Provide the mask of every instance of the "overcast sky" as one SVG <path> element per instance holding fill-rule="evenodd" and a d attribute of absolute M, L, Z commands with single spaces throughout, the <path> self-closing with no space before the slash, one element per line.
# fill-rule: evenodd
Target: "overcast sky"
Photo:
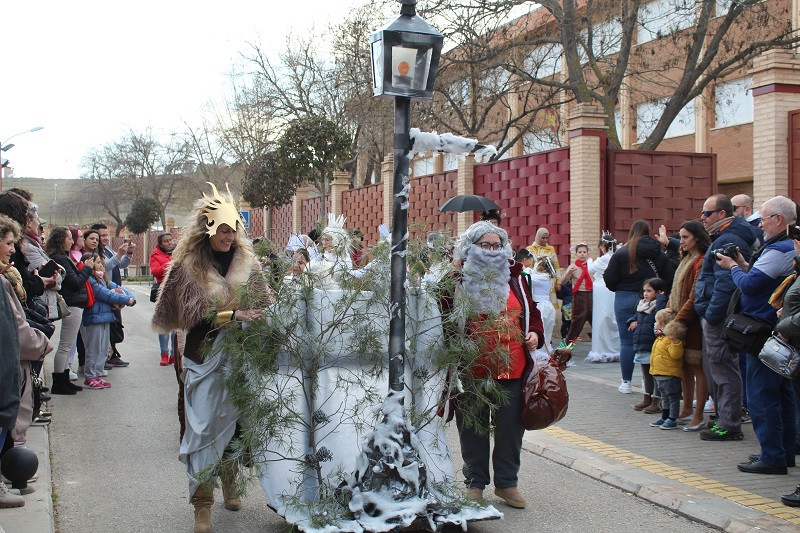
<path fill-rule="evenodd" d="M 89 149 L 117 139 L 130 129 L 142 130 L 149 126 L 161 133 L 183 130 L 182 121 L 199 117 L 209 101 L 220 102 L 227 88 L 227 74 L 248 42 L 258 42 L 266 50 L 281 50 L 288 32 L 323 31 L 329 22 L 338 22 L 351 7 L 363 3 L 359 0 L 230 0 L 223 2 L 172 0 L 126 2 L 77 0 L 70 2 L 49 0 L 4 2 L 0 8 L 0 31 L 2 78 L 0 89 L 0 141 L 4 146 L 11 135 L 42 125 L 45 129 L 10 139 L 16 146 L 2 155 L 13 163 L 15 177 L 76 178 L 80 173 L 80 161 Z"/>

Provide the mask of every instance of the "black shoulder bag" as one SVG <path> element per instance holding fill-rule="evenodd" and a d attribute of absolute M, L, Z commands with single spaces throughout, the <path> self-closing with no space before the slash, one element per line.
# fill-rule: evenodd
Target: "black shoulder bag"
<path fill-rule="evenodd" d="M 723 326 L 722 337 L 733 352 L 744 352 L 754 355 L 758 355 L 771 334 L 773 328 L 768 324 L 748 314 L 742 313 L 736 313 L 741 293 L 737 287 L 731 298 L 726 318 Z"/>

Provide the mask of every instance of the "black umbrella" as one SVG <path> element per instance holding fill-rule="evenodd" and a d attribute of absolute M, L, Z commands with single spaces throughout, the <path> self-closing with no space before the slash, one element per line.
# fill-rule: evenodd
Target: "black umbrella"
<path fill-rule="evenodd" d="M 439 209 L 440 212 L 454 212 L 477 211 L 499 210 L 500 208 L 496 203 L 484 197 L 476 195 L 459 195 L 447 200 Z"/>

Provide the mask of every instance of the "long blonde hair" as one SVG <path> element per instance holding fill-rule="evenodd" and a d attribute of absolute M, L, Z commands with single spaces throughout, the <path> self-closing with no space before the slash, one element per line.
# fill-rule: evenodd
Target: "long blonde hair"
<path fill-rule="evenodd" d="M 204 283 L 209 282 L 209 274 L 214 261 L 213 253 L 207 233 L 208 225 L 208 219 L 201 211 L 203 201 L 197 201 L 191 215 L 191 221 L 184 230 L 172 254 L 173 264 L 188 269 L 192 276 Z M 232 248 L 240 248 L 252 252 L 252 247 L 244 238 L 241 231 L 235 231 L 235 236 Z"/>

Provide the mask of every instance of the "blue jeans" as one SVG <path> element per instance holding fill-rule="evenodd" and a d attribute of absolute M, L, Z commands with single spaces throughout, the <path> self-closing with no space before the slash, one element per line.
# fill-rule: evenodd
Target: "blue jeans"
<path fill-rule="evenodd" d="M 639 293 L 631 291 L 617 291 L 615 294 L 614 307 L 615 317 L 617 322 L 620 340 L 620 363 L 622 379 L 626 381 L 632 381 L 634 366 L 633 331 L 628 330 L 628 325 L 627 321 L 636 314 L 636 307 L 640 298 Z"/>
<path fill-rule="evenodd" d="M 746 369 L 747 365 L 747 354 L 742 351 L 739 355 L 739 365 L 742 378 L 743 387 L 742 404 L 743 408 L 747 409 L 747 377 L 746 378 L 747 373 Z"/>
<path fill-rule="evenodd" d="M 747 355 L 747 382 L 749 402 L 749 410 L 754 431 L 761 446 L 761 460 L 772 466 L 786 466 L 795 462 L 795 396 L 792 382 L 769 369 L 755 356 Z"/>
<path fill-rule="evenodd" d="M 158 334 L 159 341 L 161 353 L 168 353 L 171 357 L 174 353 L 174 347 L 176 339 L 174 331 L 167 334 Z M 170 340 L 172 341 L 170 344 Z"/>

